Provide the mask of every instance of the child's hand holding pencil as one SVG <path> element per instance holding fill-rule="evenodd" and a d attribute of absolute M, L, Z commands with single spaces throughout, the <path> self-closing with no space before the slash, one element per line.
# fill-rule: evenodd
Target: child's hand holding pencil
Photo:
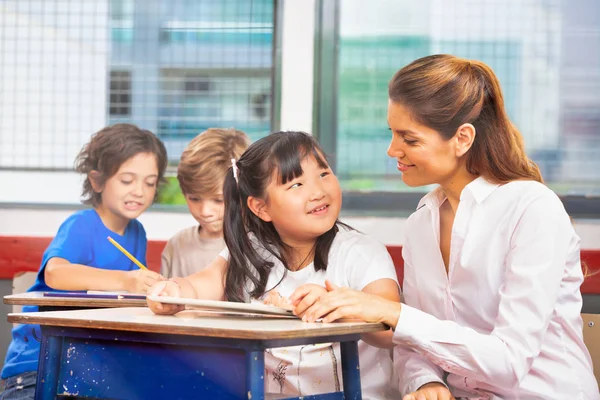
<path fill-rule="evenodd" d="M 156 283 L 165 280 L 163 276 L 155 272 L 148 270 L 144 265 L 112 238 L 108 235 L 107 239 L 128 258 L 141 269 L 127 272 L 127 279 L 125 283 L 125 289 L 131 293 L 146 293 L 148 289 Z"/>
<path fill-rule="evenodd" d="M 145 269 L 137 269 L 139 270 L 127 271 L 127 280 L 125 283 L 126 290 L 131 293 L 146 293 L 150 287 L 159 282 L 166 280 L 163 276 L 155 272 Z"/>

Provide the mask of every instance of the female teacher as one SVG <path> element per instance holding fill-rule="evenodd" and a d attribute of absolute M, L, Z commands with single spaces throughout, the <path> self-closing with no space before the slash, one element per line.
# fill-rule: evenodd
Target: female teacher
<path fill-rule="evenodd" d="M 526 156 L 521 135 L 507 117 L 498 79 L 486 64 L 447 55 L 435 55 L 416 60 L 396 73 L 389 85 L 388 121 L 392 136 L 388 154 L 396 159 L 403 180 L 408 186 L 440 185 L 421 200 L 415 212 L 408 218 L 403 255 L 405 266 L 403 303 L 396 303 L 362 292 L 328 285 L 329 292 L 306 312 L 307 319 L 313 321 L 324 316 L 326 322 L 348 317 L 384 323 L 394 328 L 395 362 L 404 399 L 586 399 L 600 399 L 590 357 L 582 337 L 580 286 L 583 280 L 579 239 L 559 198 L 543 184 L 538 167 Z"/>

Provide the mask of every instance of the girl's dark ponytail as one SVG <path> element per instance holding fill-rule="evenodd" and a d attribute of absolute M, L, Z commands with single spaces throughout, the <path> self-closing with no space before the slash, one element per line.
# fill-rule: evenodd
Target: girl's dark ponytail
<path fill-rule="evenodd" d="M 272 263 L 264 261 L 257 253 L 246 228 L 253 218 L 258 218 L 253 215 L 248 215 L 248 211 L 246 206 L 247 196 L 243 196 L 240 191 L 239 185 L 234 176 L 231 168 L 226 175 L 224 183 L 223 192 L 225 206 L 223 231 L 226 245 L 229 251 L 228 267 L 225 279 L 225 296 L 227 301 L 240 302 L 245 302 L 246 284 L 251 283 L 254 288 L 250 293 L 252 297 L 257 297 L 263 293 L 268 277 L 268 270 L 272 267 Z M 268 264 L 263 268 L 256 270 L 253 265 Z"/>

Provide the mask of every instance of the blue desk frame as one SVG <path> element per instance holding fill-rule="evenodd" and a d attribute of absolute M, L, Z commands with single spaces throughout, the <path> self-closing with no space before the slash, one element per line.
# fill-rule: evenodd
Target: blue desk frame
<path fill-rule="evenodd" d="M 351 334 L 303 338 L 268 340 L 239 339 L 128 331 L 42 325 L 42 338 L 36 396 L 36 400 L 53 399 L 61 395 L 84 397 L 136 400 L 163 399 L 264 399 L 264 349 L 327 342 L 340 342 L 343 383 L 343 392 L 338 392 L 312 396 L 303 396 L 302 399 L 362 399 L 357 341 L 361 335 Z"/>

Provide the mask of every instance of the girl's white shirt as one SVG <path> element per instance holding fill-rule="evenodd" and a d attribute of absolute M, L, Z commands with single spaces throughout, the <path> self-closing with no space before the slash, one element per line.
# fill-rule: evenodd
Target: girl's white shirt
<path fill-rule="evenodd" d="M 407 237 L 402 251 L 405 264 L 403 290 L 404 304 L 394 335 L 394 342 L 398 344 L 394 356 L 402 394 L 410 393 L 429 381 L 445 381 L 455 397 L 490 399 L 600 399 L 589 353 L 583 341 L 581 312 L 582 300 L 580 289 L 583 278 L 580 256 L 580 241 L 559 198 L 543 184 L 532 181 L 515 181 L 499 186 L 479 177 L 464 188 L 452 228 L 448 274 L 445 269 L 440 250 L 440 207 L 447 198 L 439 187 L 424 197 L 407 222 Z"/>
<path fill-rule="evenodd" d="M 341 229 L 336 236 L 330 248 L 327 271 L 315 271 L 313 263 L 298 271 L 286 271 L 283 265 L 278 259 L 256 243 L 255 237 L 250 235 L 255 247 L 264 258 L 275 264 L 269 276 L 266 289 L 278 291 L 283 297 L 289 297 L 299 286 L 309 283 L 324 286 L 326 278 L 338 286 L 344 286 L 360 290 L 372 282 L 382 279 L 391 279 L 397 283 L 397 277 L 392 260 L 384 245 L 369 237 L 358 232 Z M 296 396 L 301 396 L 343 390 L 340 349 L 337 343 L 322 344 L 271 349 L 265 351 L 265 392 L 270 393 L 279 393 Z M 399 395 L 397 389 L 397 377 L 393 369 L 392 355 L 390 350 L 380 349 L 359 340 L 358 346 L 360 363 L 362 392 L 365 399 L 397 399 Z M 220 255 L 228 260 L 228 252 L 226 248 Z"/>

